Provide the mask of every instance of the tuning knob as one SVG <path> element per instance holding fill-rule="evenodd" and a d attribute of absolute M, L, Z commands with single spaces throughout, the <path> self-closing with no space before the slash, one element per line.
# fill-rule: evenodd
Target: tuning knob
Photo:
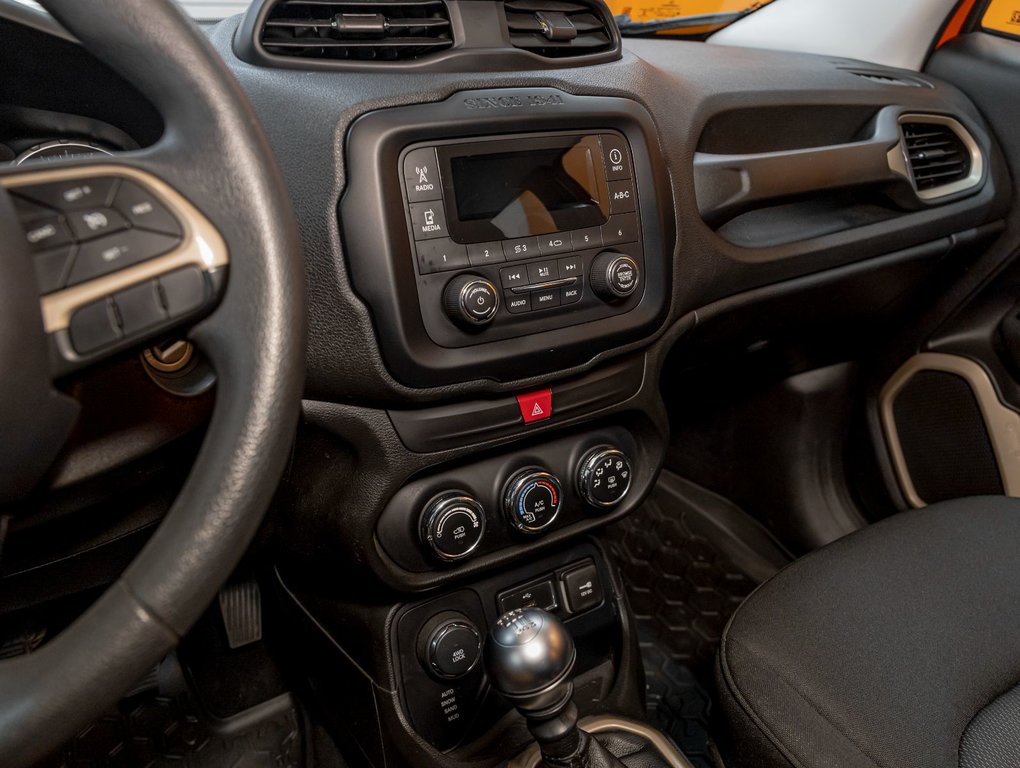
<path fill-rule="evenodd" d="M 636 290 L 640 278 L 638 265 L 634 259 L 624 254 L 611 251 L 607 251 L 598 255 L 592 265 L 590 281 L 593 290 L 597 296 L 608 302 L 619 301 L 628 297 Z"/>
<path fill-rule="evenodd" d="M 421 517 L 420 531 L 421 541 L 437 559 L 448 562 L 458 560 L 467 556 L 478 546 L 484 536 L 485 528 L 484 508 L 476 499 L 459 491 L 448 491 L 435 496 L 426 504 Z"/>
<path fill-rule="evenodd" d="M 456 323 L 469 326 L 479 326 L 487 324 L 493 320 L 499 307 L 499 293 L 496 287 L 488 280 L 480 276 L 467 274 L 458 276 L 451 280 L 444 291 L 443 304 L 446 313 Z"/>

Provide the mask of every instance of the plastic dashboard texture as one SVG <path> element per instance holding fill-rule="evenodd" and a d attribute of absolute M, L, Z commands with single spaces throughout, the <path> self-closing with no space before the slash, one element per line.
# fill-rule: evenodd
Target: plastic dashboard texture
<path fill-rule="evenodd" d="M 351 184 L 340 202 L 340 219 L 354 286 L 373 312 L 384 361 L 396 379 L 409 386 L 431 386 L 485 378 L 503 381 L 552 372 L 583 363 L 599 352 L 652 335 L 665 319 L 671 297 L 673 236 L 672 199 L 664 165 L 658 154 L 655 128 L 650 114 L 637 102 L 617 97 L 575 96 L 549 87 L 458 92 L 442 102 L 374 111 L 355 121 L 348 135 L 346 154 Z M 645 276 L 643 297 L 631 311 L 569 327 L 555 327 L 556 321 L 534 333 L 460 348 L 443 347 L 430 339 L 423 324 L 417 295 L 414 259 L 405 224 L 399 160 L 402 150 L 410 144 L 458 137 L 473 138 L 502 134 L 575 131 L 596 132 L 609 129 L 621 132 L 630 142 L 640 207 Z"/>

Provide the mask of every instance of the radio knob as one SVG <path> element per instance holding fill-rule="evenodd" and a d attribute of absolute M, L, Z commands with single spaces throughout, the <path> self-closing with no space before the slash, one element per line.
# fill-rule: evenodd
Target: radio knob
<path fill-rule="evenodd" d="M 590 281 L 593 290 L 597 296 L 608 302 L 617 301 L 627 298 L 637 289 L 640 277 L 639 268 L 635 260 L 627 255 L 611 251 L 607 251 L 598 255 L 592 265 Z"/>
<path fill-rule="evenodd" d="M 485 528 L 484 508 L 476 499 L 460 491 L 448 491 L 433 497 L 426 505 L 421 516 L 420 533 L 422 543 L 440 560 L 449 562 L 461 559 L 469 555 L 479 544 L 484 536 Z"/>
<path fill-rule="evenodd" d="M 499 293 L 496 287 L 488 280 L 480 276 L 467 274 L 456 277 L 447 284 L 443 297 L 444 309 L 450 318 L 460 324 L 471 326 L 485 325 L 492 321 L 496 314 L 499 306 Z"/>
<path fill-rule="evenodd" d="M 592 506 L 605 509 L 615 506 L 625 497 L 629 490 L 631 483 L 632 468 L 629 459 L 621 450 L 608 446 L 601 446 L 588 451 L 579 464 L 577 479 L 579 492 L 586 502 Z"/>
<path fill-rule="evenodd" d="M 521 470 L 510 478 L 504 488 L 504 510 L 511 525 L 519 531 L 531 534 L 540 532 L 553 522 L 559 511 L 562 499 L 562 488 L 558 479 L 550 473 L 539 468 L 533 467 Z"/>

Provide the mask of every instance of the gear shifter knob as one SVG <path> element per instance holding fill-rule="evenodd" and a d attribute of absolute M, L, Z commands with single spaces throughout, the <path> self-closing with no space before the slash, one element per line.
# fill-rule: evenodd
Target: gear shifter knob
<path fill-rule="evenodd" d="M 572 693 L 571 676 L 576 656 L 573 639 L 561 621 L 550 613 L 536 608 L 526 608 L 508 612 L 500 618 L 490 632 L 486 642 L 484 658 L 492 687 L 512 702 L 523 713 L 538 713 L 566 702 Z"/>

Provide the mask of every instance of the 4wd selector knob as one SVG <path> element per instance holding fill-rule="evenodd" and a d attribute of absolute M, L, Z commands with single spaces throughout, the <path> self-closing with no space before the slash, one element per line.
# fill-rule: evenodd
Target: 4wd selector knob
<path fill-rule="evenodd" d="M 612 251 L 607 251 L 598 255 L 592 265 L 590 281 L 593 291 L 605 301 L 617 301 L 627 298 L 636 290 L 640 279 L 639 268 L 635 260 L 624 254 Z"/>
<path fill-rule="evenodd" d="M 577 480 L 579 493 L 590 505 L 600 508 L 609 508 L 619 503 L 630 489 L 632 469 L 627 457 L 621 450 L 608 446 L 601 446 L 588 451 L 579 464 Z"/>
<path fill-rule="evenodd" d="M 439 494 L 431 499 L 426 505 L 422 513 L 420 527 L 421 542 L 439 559 L 445 561 L 453 561 L 468 556 L 481 542 L 485 529 L 485 520 L 484 509 L 478 501 L 469 495 L 460 491 L 448 491 Z"/>
<path fill-rule="evenodd" d="M 559 512 L 562 498 L 562 489 L 559 480 L 549 472 L 536 467 L 519 470 L 507 482 L 504 488 L 504 510 L 511 525 L 518 530 L 525 533 L 537 533 L 552 523 Z"/>
<path fill-rule="evenodd" d="M 459 324 L 471 326 L 487 325 L 495 316 L 499 306 L 499 293 L 496 287 L 488 280 L 480 276 L 467 274 L 456 277 L 449 282 L 444 291 L 443 298 L 444 309 L 450 318 Z"/>

